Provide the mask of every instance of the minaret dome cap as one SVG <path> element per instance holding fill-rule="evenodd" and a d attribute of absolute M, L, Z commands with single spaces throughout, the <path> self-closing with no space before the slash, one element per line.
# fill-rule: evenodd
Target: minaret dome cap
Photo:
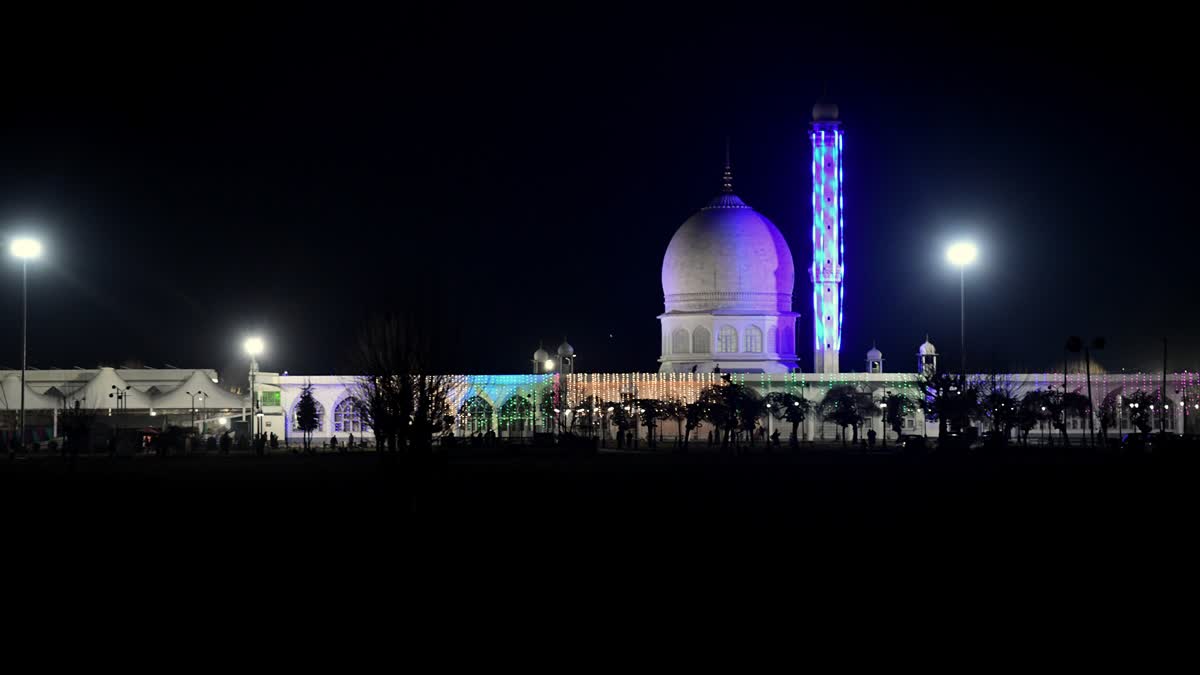
<path fill-rule="evenodd" d="M 838 119 L 839 115 L 839 110 L 837 104 L 823 102 L 819 102 L 812 108 L 812 116 L 814 121 L 834 121 Z"/>

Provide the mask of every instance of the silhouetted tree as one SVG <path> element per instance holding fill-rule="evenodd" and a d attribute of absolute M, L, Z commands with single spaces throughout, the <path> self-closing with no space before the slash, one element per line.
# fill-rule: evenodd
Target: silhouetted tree
<path fill-rule="evenodd" d="M 446 427 L 446 418 L 450 413 L 448 377 L 436 373 L 433 355 L 433 343 L 430 326 L 436 323 L 433 319 L 411 313 L 403 316 L 382 316 L 369 320 L 360 333 L 354 353 L 354 362 L 359 375 L 354 386 L 353 404 L 364 423 L 371 427 L 376 439 L 376 446 L 380 451 L 413 448 L 431 448 L 433 435 Z"/>
<path fill-rule="evenodd" d="M 739 396 L 736 400 L 739 430 L 746 433 L 752 447 L 754 444 L 755 432 L 760 428 L 761 422 L 766 412 L 765 402 L 754 390 L 746 388 L 743 395 Z"/>
<path fill-rule="evenodd" d="M 993 380 L 991 384 L 991 390 L 983 395 L 980 399 L 981 412 L 993 431 L 1001 434 L 1002 438 L 1007 440 L 1013 428 L 1017 426 L 1019 422 L 1020 400 L 1009 387 L 1000 384 Z"/>
<path fill-rule="evenodd" d="M 1098 418 L 1100 426 L 1102 441 L 1107 442 L 1107 433 L 1109 429 L 1118 426 L 1118 416 L 1120 413 L 1118 400 L 1121 395 L 1121 387 L 1108 392 L 1103 399 L 1098 409 Z"/>
<path fill-rule="evenodd" d="M 311 382 L 307 382 L 302 388 L 296 407 L 296 423 L 302 433 L 303 445 L 306 452 L 310 451 L 311 438 L 314 431 L 318 428 L 319 418 Z"/>
<path fill-rule="evenodd" d="M 677 426 L 676 445 L 682 446 L 684 434 L 684 426 L 686 419 L 687 407 L 680 398 L 674 397 L 661 402 L 660 407 L 660 411 L 661 419 L 665 421 L 675 421 Z"/>
<path fill-rule="evenodd" d="M 634 408 L 630 401 L 610 401 L 604 406 L 608 421 L 611 424 L 616 425 L 618 432 L 618 447 L 623 446 L 625 442 L 626 432 L 633 428 L 635 422 L 634 417 Z"/>
<path fill-rule="evenodd" d="M 901 440 L 904 422 L 915 410 L 915 402 L 907 396 L 901 393 L 889 393 L 884 396 L 883 401 L 887 405 L 885 413 L 885 421 L 896 435 L 897 442 Z"/>
<path fill-rule="evenodd" d="M 1164 404 L 1160 392 L 1147 392 L 1139 390 L 1124 396 L 1125 404 L 1129 406 L 1132 424 L 1143 434 L 1148 434 L 1163 421 L 1164 413 L 1168 413 L 1174 403 L 1168 398 Z"/>
<path fill-rule="evenodd" d="M 857 430 L 864 418 L 860 404 L 857 390 L 851 385 L 834 386 L 827 390 L 820 404 L 820 409 L 822 417 L 840 427 L 844 447 L 847 441 L 846 434 L 847 427 L 853 427 L 855 434 L 855 441 L 857 441 Z"/>
<path fill-rule="evenodd" d="M 755 394 L 743 385 L 726 380 L 723 384 L 710 385 L 700 392 L 698 401 L 702 407 L 704 418 L 716 427 L 720 435 L 722 449 L 729 447 L 733 440 L 734 432 L 740 427 L 745 427 L 747 423 L 746 418 L 757 411 L 760 416 L 762 411 L 756 406 L 762 403 Z M 746 401 L 753 398 L 757 403 Z"/>
<path fill-rule="evenodd" d="M 646 429 L 648 448 L 655 448 L 656 444 L 655 431 L 663 414 L 663 402 L 656 399 L 646 398 L 648 399 L 637 399 L 633 401 L 637 414 L 637 418 L 642 426 Z"/>
<path fill-rule="evenodd" d="M 798 428 L 812 410 L 812 403 L 802 395 L 797 395 L 785 392 L 771 392 L 765 398 L 765 403 L 769 404 L 768 413 L 773 415 L 777 419 L 789 422 L 791 426 L 791 438 L 793 442 L 798 442 Z"/>
<path fill-rule="evenodd" d="M 1029 432 L 1041 422 L 1049 420 L 1049 409 L 1044 402 L 1048 392 L 1036 390 L 1025 393 L 1021 398 L 1018 411 L 1017 424 L 1020 431 L 1023 443 L 1027 444 Z"/>
<path fill-rule="evenodd" d="M 919 402 L 927 418 L 939 422 L 939 437 L 945 434 L 949 426 L 958 431 L 969 426 L 971 419 L 978 417 L 980 410 L 980 393 L 978 384 L 970 382 L 961 374 L 940 372 L 930 375 L 919 376 L 919 387 L 924 395 Z"/>
<path fill-rule="evenodd" d="M 1052 426 L 1060 432 L 1064 445 L 1069 446 L 1070 442 L 1067 425 L 1067 420 L 1071 417 L 1083 418 L 1088 413 L 1090 406 L 1086 396 L 1077 392 L 1069 392 L 1050 386 L 1042 397 L 1042 404 L 1045 408 L 1046 418 L 1051 422 Z"/>
<path fill-rule="evenodd" d="M 603 419 L 604 411 L 606 405 L 602 400 L 592 395 L 584 397 L 573 409 L 571 429 L 579 428 L 583 430 L 590 436 L 594 435 Z"/>
<path fill-rule="evenodd" d="M 686 450 L 689 446 L 691 433 L 700 426 L 704 419 L 704 408 L 701 402 L 697 401 L 687 404 L 685 411 L 685 432 L 683 446 Z"/>

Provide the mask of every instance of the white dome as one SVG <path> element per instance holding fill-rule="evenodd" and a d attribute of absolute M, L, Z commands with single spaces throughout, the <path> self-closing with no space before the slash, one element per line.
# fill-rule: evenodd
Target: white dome
<path fill-rule="evenodd" d="M 776 226 L 732 193 L 720 195 L 684 223 L 673 236 L 664 257 L 661 277 L 667 312 L 711 312 L 717 310 L 770 313 L 791 311 L 794 276 L 792 256 L 783 236 Z"/>
<path fill-rule="evenodd" d="M 550 358 L 550 354 L 543 348 L 540 348 L 534 352 L 533 356 L 533 360 L 540 364 L 546 360 Z"/>
<path fill-rule="evenodd" d="M 872 361 L 878 361 L 882 360 L 883 356 L 881 351 L 874 347 L 867 352 L 867 360 Z"/>
<path fill-rule="evenodd" d="M 929 355 L 936 355 L 936 350 L 933 344 L 929 341 L 927 336 L 926 341 L 920 346 L 918 351 L 918 355 L 922 356 Z"/>
<path fill-rule="evenodd" d="M 573 347 L 565 340 L 557 347 L 557 352 L 560 357 L 569 357 L 573 356 L 575 351 Z"/>

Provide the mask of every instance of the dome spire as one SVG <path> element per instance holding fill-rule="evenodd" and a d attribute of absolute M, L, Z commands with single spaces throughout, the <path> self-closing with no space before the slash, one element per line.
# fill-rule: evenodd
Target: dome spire
<path fill-rule="evenodd" d="M 732 181 L 732 176 L 730 158 L 730 140 L 727 135 L 725 146 L 725 160 L 722 185 L 722 194 L 733 194 Z"/>

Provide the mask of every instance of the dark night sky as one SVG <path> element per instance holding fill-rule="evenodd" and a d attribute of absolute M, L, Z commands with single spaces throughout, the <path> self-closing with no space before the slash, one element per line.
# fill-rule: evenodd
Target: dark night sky
<path fill-rule="evenodd" d="M 263 368 L 301 373 L 345 372 L 347 351 L 361 319 L 416 292 L 446 299 L 444 335 L 459 353 L 455 371 L 522 372 L 540 339 L 552 347 L 565 333 L 580 352 L 580 370 L 656 370 L 661 256 L 675 228 L 718 191 L 724 136 L 732 136 L 736 192 L 785 231 L 796 259 L 801 363 L 810 370 L 810 288 L 804 266 L 810 255 L 808 115 L 823 87 L 840 106 L 846 130 L 847 306 L 842 368 L 856 370 L 874 338 L 895 369 L 908 368 L 926 331 L 949 359 L 957 360 L 957 278 L 941 257 L 948 237 L 972 233 L 983 245 L 983 258 L 968 277 L 968 344 L 975 364 L 1025 370 L 1051 368 L 1068 333 L 1105 335 L 1111 346 L 1100 359 L 1111 369 L 1156 367 L 1163 335 L 1170 336 L 1175 368 L 1199 367 L 1197 289 L 1200 235 L 1192 217 L 1196 146 L 1185 40 L 1165 17 L 1012 15 L 847 15 L 820 19 L 817 10 L 730 17 L 695 9 L 696 20 L 508 12 L 502 15 L 341 14 L 297 8 L 220 13 L 10 16 L 0 50 L 5 66 L 5 103 L 0 109 L 0 235 L 34 223 L 50 254 L 31 271 L 31 364 L 42 367 L 140 362 L 241 370 L 240 339 L 255 330 L 270 340 Z M 19 268 L 6 256 L 1 297 L 0 366 L 19 366 Z"/>

